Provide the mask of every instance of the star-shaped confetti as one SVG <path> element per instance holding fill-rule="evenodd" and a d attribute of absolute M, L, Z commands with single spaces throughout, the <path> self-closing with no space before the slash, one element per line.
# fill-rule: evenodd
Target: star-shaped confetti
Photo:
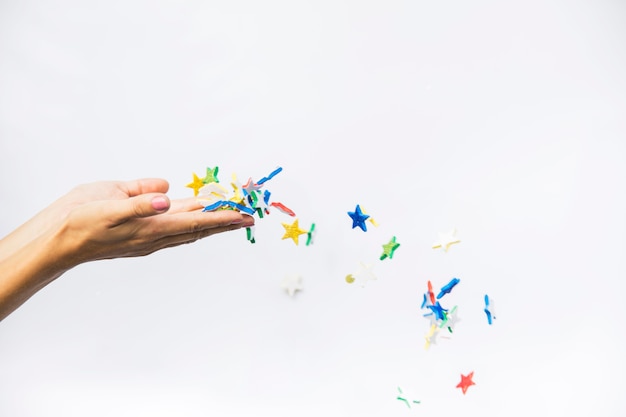
<path fill-rule="evenodd" d="M 466 394 L 468 388 L 473 385 L 476 385 L 472 380 L 474 372 L 472 371 L 466 376 L 465 376 L 461 374 L 461 381 L 457 384 L 456 388 L 461 388 L 464 395 L 465 394 Z"/>
<path fill-rule="evenodd" d="M 303 234 L 308 234 L 307 230 L 301 229 L 298 224 L 298 219 L 294 219 L 296 220 L 290 225 L 283 222 L 282 224 L 285 229 L 285 233 L 282 238 L 283 239 L 291 238 L 297 246 L 299 243 L 299 236 Z"/>
<path fill-rule="evenodd" d="M 312 223 L 312 224 L 308 232 L 307 233 L 307 238 L 306 245 L 308 246 L 313 244 L 314 243 L 314 239 L 316 232 L 315 227 L 315 223 Z"/>
<path fill-rule="evenodd" d="M 208 167 L 207 167 L 206 171 L 206 175 L 203 179 L 204 184 L 215 183 L 219 183 L 219 181 L 217 177 L 218 173 L 219 167 L 216 166 L 216 167 L 212 169 Z"/>
<path fill-rule="evenodd" d="M 370 216 L 362 212 L 360 205 L 357 204 L 354 212 L 348 212 L 348 215 L 352 218 L 353 222 L 352 228 L 360 227 L 363 231 L 367 231 L 367 228 L 365 222 Z"/>
<path fill-rule="evenodd" d="M 411 408 L 411 404 L 418 404 L 422 403 L 418 400 L 409 400 L 408 396 L 404 394 L 403 390 L 399 387 L 396 389 L 398 390 L 398 394 L 396 399 L 404 402 L 408 407 L 409 408 Z"/>
<path fill-rule="evenodd" d="M 425 339 L 426 341 L 425 345 L 425 349 L 429 348 L 431 344 L 436 344 L 436 337 L 438 334 L 439 330 L 437 326 L 433 323 L 430 328 L 428 333 L 426 334 Z"/>
<path fill-rule="evenodd" d="M 380 257 L 380 260 L 383 260 L 387 258 L 392 259 L 395 251 L 400 245 L 400 244 L 396 242 L 396 238 L 394 235 L 389 242 L 383 245 L 383 253 Z"/>
<path fill-rule="evenodd" d="M 345 279 L 347 283 L 351 284 L 358 280 L 361 284 L 362 287 L 365 287 L 366 283 L 371 280 L 376 280 L 377 278 L 373 273 L 373 264 L 366 264 L 362 262 L 359 262 L 359 269 L 356 273 L 352 274 L 348 274 Z"/>
<path fill-rule="evenodd" d="M 450 282 L 442 287 L 439 293 L 436 298 L 441 299 L 444 295 L 449 294 L 456 285 L 460 282 L 460 278 L 452 278 Z"/>
<path fill-rule="evenodd" d="M 457 317 L 458 306 L 455 305 L 451 310 L 447 312 L 446 311 L 444 320 L 442 320 L 439 326 L 441 328 L 447 327 L 448 331 L 452 334 L 454 326 L 461 320 Z"/>
<path fill-rule="evenodd" d="M 197 201 L 205 207 L 209 206 L 219 201 L 223 200 L 227 198 L 228 190 L 219 184 L 214 182 L 205 185 L 200 188 L 197 197 Z"/>
<path fill-rule="evenodd" d="M 198 196 L 200 188 L 202 188 L 205 184 L 202 179 L 198 177 L 194 172 L 193 175 L 193 181 L 185 186 L 194 190 L 194 196 Z"/>
<path fill-rule="evenodd" d="M 257 191 L 261 189 L 262 188 L 262 184 L 255 183 L 251 177 L 250 177 L 247 182 L 243 185 L 243 189 L 246 194 L 246 195 L 251 193 L 253 191 Z"/>
<path fill-rule="evenodd" d="M 493 320 L 495 317 L 492 311 L 491 310 L 493 302 L 490 300 L 488 295 L 487 294 L 484 296 L 485 306 L 484 311 L 487 317 L 488 324 L 492 326 Z"/>
<path fill-rule="evenodd" d="M 454 229 L 450 232 L 445 234 L 439 234 L 439 240 L 431 247 L 434 249 L 440 248 L 447 252 L 450 246 L 454 244 L 460 243 L 460 240 L 456 236 L 456 229 Z"/>
<path fill-rule="evenodd" d="M 293 297 L 297 290 L 298 291 L 303 291 L 302 281 L 302 277 L 299 275 L 289 275 L 284 278 L 282 282 L 281 287 L 286 290 L 289 295 Z"/>
<path fill-rule="evenodd" d="M 440 304 L 438 300 L 434 305 L 428 305 L 427 307 L 431 309 L 433 313 L 434 313 L 437 320 L 444 320 L 445 316 L 446 309 L 444 309 Z"/>

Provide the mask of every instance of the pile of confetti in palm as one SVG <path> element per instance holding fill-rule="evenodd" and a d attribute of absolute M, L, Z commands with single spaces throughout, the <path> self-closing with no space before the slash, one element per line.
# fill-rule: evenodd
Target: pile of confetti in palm
<path fill-rule="evenodd" d="M 207 168 L 206 175 L 202 178 L 193 172 L 193 181 L 185 186 L 193 189 L 198 202 L 204 207 L 203 211 L 212 211 L 224 209 L 236 210 L 251 216 L 257 215 L 261 218 L 270 214 L 270 208 L 273 207 L 292 217 L 296 216 L 295 212 L 280 202 L 271 201 L 271 192 L 264 188 L 265 184 L 275 176 L 282 171 L 282 167 L 278 167 L 267 176 L 255 182 L 251 176 L 245 184 L 241 184 L 234 173 L 230 182 L 231 190 L 221 184 L 218 178 L 219 166 L 214 168 Z M 285 230 L 284 239 L 291 238 L 297 246 L 300 235 L 307 234 L 306 246 L 312 244 L 315 230 L 314 222 L 308 231 L 300 228 L 296 218 L 292 224 L 282 223 Z M 247 239 L 252 243 L 256 242 L 254 231 L 254 227 L 246 228 Z"/>

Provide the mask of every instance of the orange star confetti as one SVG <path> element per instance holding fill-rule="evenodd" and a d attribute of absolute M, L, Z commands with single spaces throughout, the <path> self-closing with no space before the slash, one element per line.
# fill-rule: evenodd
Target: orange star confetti
<path fill-rule="evenodd" d="M 466 376 L 465 376 L 461 374 L 461 381 L 457 384 L 456 388 L 461 388 L 464 395 L 465 394 L 466 394 L 468 388 L 473 385 L 476 385 L 472 380 L 474 372 L 472 371 Z"/>

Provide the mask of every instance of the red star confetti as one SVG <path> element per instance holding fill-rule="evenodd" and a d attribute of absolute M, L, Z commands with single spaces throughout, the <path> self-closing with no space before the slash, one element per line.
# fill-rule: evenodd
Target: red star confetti
<path fill-rule="evenodd" d="M 472 371 L 466 376 L 461 374 L 461 380 L 456 386 L 456 388 L 461 388 L 464 395 L 466 394 L 468 388 L 473 385 L 476 385 L 472 380 L 474 372 Z"/>

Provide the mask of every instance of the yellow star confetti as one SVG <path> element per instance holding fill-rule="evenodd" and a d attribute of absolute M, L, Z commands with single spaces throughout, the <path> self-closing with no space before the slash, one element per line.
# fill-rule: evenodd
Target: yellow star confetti
<path fill-rule="evenodd" d="M 307 234 L 308 231 L 300 228 L 298 224 L 298 218 L 290 225 L 283 222 L 282 224 L 285 229 L 285 233 L 282 238 L 283 240 L 289 238 L 293 239 L 294 243 L 298 246 L 299 240 L 299 236 L 303 234 Z"/>
<path fill-rule="evenodd" d="M 205 185 L 202 179 L 198 177 L 194 172 L 193 175 L 193 181 L 185 186 L 194 190 L 194 196 L 197 196 L 199 192 L 200 188 L 201 188 Z"/>

